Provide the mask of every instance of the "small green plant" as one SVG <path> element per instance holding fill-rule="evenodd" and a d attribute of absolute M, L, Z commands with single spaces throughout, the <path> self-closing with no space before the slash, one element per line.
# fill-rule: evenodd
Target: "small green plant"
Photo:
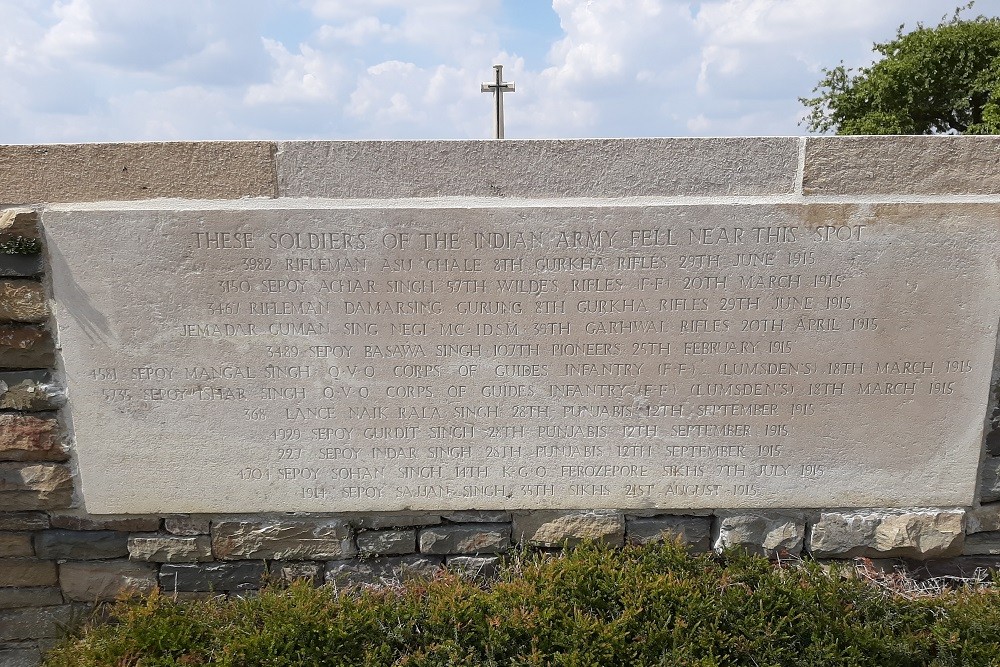
<path fill-rule="evenodd" d="M 738 552 L 718 557 L 688 555 L 676 544 L 618 549 L 585 545 L 560 556 L 524 555 L 514 559 L 494 582 L 478 582 L 453 574 L 392 587 L 337 590 L 298 582 L 286 588 L 271 587 L 252 598 L 179 603 L 162 594 L 113 606 L 109 620 L 95 624 L 57 646 L 46 659 L 49 667 L 125 665 L 148 667 L 215 665 L 226 667 L 300 666 L 565 665 L 774 666 L 778 665 L 912 667 L 997 664 L 1000 648 L 1000 593 L 986 585 L 905 596 L 856 573 L 850 564 L 826 569 L 811 562 L 774 563 Z"/>
<path fill-rule="evenodd" d="M 36 255 L 40 253 L 42 249 L 42 245 L 39 239 L 18 236 L 8 240 L 0 241 L 0 254 L 17 255 Z"/>

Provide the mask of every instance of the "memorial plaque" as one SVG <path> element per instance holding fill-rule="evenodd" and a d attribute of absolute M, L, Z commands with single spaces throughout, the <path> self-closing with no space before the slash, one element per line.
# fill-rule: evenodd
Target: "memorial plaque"
<path fill-rule="evenodd" d="M 309 511 L 328 512 L 419 509 L 811 507 L 965 505 L 972 503 L 997 323 L 996 253 L 996 208 L 979 204 L 779 204 L 540 205 L 529 201 L 463 201 L 413 208 L 328 202 L 310 209 L 281 200 L 192 208 L 162 204 L 55 208 L 44 215 L 75 448 L 87 511 L 100 513 Z"/>

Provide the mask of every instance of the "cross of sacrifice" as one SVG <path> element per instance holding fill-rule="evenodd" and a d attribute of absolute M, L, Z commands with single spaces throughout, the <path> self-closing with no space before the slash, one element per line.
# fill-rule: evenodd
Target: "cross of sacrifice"
<path fill-rule="evenodd" d="M 497 64 L 493 66 L 495 73 L 495 78 L 493 82 L 484 82 L 481 86 L 481 92 L 492 92 L 494 96 L 494 139 L 504 139 L 503 92 L 515 92 L 515 86 L 514 82 L 506 82 L 502 81 L 502 65 Z"/>

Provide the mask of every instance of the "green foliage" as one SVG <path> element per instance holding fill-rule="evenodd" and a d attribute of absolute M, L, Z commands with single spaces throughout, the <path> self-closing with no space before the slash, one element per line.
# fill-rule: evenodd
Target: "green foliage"
<path fill-rule="evenodd" d="M 841 570 L 825 571 L 814 562 L 777 567 L 763 559 L 734 552 L 721 558 L 688 556 L 679 545 L 615 549 L 586 545 L 559 557 L 538 556 L 515 559 L 496 582 L 482 585 L 453 574 L 399 588 L 335 590 L 296 583 L 286 589 L 272 588 L 253 598 L 180 603 L 155 595 L 142 602 L 121 602 L 113 608 L 110 622 L 96 624 L 79 637 L 67 639 L 47 657 L 48 667 L 126 665 L 138 667 L 217 665 L 224 667 L 360 666 L 513 665 L 526 666 L 561 665 L 778 666 L 782 665 L 903 667 L 995 664 L 1000 651 L 1000 592 L 961 590 L 917 601 L 895 596 Z"/>
<path fill-rule="evenodd" d="M 42 248 L 41 241 L 37 239 L 18 236 L 8 240 L 0 241 L 0 254 L 17 255 L 35 255 L 40 253 Z"/>
<path fill-rule="evenodd" d="M 905 33 L 901 25 L 894 40 L 873 45 L 882 58 L 871 66 L 854 70 L 843 65 L 823 70 L 824 76 L 815 89 L 816 97 L 799 99 L 809 110 L 805 119 L 811 132 L 834 132 L 844 135 L 867 134 L 1000 134 L 1000 18 L 980 16 L 964 20 L 960 14 L 974 5 L 970 2 L 934 28 L 919 24 L 913 32 Z"/>

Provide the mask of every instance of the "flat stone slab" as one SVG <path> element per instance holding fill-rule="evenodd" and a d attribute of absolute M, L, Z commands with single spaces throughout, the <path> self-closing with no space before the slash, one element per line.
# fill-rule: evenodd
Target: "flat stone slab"
<path fill-rule="evenodd" d="M 732 137 L 701 139 L 682 138 L 501 141 L 407 141 L 281 142 L 277 146 L 278 197 L 388 198 L 454 196 L 502 197 L 624 197 L 666 195 L 708 196 L 790 194 L 796 189 L 795 175 L 801 139 L 790 137 L 754 138 Z"/>
<path fill-rule="evenodd" d="M 411 202 L 287 200 L 180 204 L 176 202 L 56 207 L 43 215 L 75 442 L 84 504 L 90 513 L 403 512 L 407 511 L 965 506 L 972 504 L 1000 306 L 997 294 L 1000 205 L 987 203 L 797 203 L 762 196 L 718 203 L 655 197 L 626 201 L 445 198 Z"/>
<path fill-rule="evenodd" d="M 275 192 L 273 159 L 274 145 L 268 142 L 145 142 L 102 144 L 0 145 L 0 172 L 5 175 L 0 187 L 0 202 L 64 202 L 147 199 L 165 197 L 232 199 L 243 197 L 272 197 Z"/>

